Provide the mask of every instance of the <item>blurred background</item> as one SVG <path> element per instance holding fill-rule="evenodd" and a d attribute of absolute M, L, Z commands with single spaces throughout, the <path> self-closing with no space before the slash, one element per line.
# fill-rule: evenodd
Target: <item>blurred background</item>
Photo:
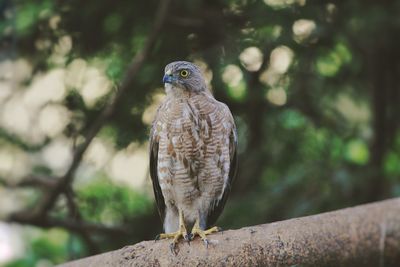
<path fill-rule="evenodd" d="M 394 0 L 376 1 L 248 0 L 209 0 L 171 1 L 161 32 L 157 33 L 155 45 L 141 66 L 131 85 L 110 116 L 100 122 L 100 130 L 92 140 L 88 139 L 88 129 L 109 104 L 134 56 L 142 50 L 154 23 L 160 1 L 106 1 L 0 0 L 0 266 L 48 266 L 151 239 L 163 230 L 155 208 L 149 174 L 147 145 L 149 128 L 157 107 L 164 95 L 161 81 L 165 64 L 177 60 L 191 60 L 202 68 L 212 91 L 217 99 L 227 103 L 235 117 L 239 135 L 239 173 L 226 207 L 217 224 L 225 229 L 237 228 L 323 212 L 400 195 L 400 85 L 400 2 Z M 77 146 L 88 140 L 89 146 L 81 158 L 74 157 Z M 57 183 L 70 170 L 68 183 Z"/>

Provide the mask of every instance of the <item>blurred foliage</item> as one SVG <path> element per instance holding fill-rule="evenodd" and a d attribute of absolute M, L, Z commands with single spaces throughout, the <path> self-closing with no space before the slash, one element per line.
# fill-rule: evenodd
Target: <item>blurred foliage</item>
<path fill-rule="evenodd" d="M 116 151 L 128 151 L 131 144 L 143 143 L 147 140 L 148 124 L 144 118 L 154 100 L 153 96 L 161 92 L 161 79 L 165 65 L 171 61 L 184 59 L 196 62 L 212 75 L 211 88 L 217 99 L 228 104 L 235 116 L 239 132 L 240 169 L 231 197 L 218 224 L 224 228 L 235 228 L 321 212 L 394 196 L 400 196 L 400 105 L 400 89 L 398 83 L 400 72 L 400 18 L 400 2 L 392 0 L 383 1 L 241 0 L 191 0 L 172 2 L 168 18 L 150 58 L 145 62 L 135 83 L 97 137 L 110 143 Z M 20 82 L 27 87 L 34 84 L 36 77 L 55 69 L 71 69 L 74 63 L 95 68 L 109 81 L 111 89 L 93 100 L 87 96 L 77 75 L 67 86 L 67 94 L 60 103 L 70 112 L 69 121 L 59 136 L 74 140 L 96 116 L 114 91 L 135 54 L 142 48 L 152 25 L 159 1 L 66 1 L 2 0 L 0 4 L 1 61 L 26 59 L 32 67 L 32 75 Z M 133 230 L 130 236 L 93 236 L 101 250 L 113 249 L 144 239 L 151 239 L 162 229 L 152 202 L 149 183 L 131 188 L 114 181 L 112 174 L 101 171 L 78 172 L 74 186 L 78 205 L 84 220 L 109 225 L 129 225 Z M 6 266 L 47 266 L 43 261 L 53 264 L 92 253 L 86 241 L 77 234 L 58 229 L 41 231 L 40 237 L 29 238 L 26 255 Z M 46 148 L 55 136 L 47 136 L 40 142 L 35 142 L 10 130 L 4 122 L 0 126 L 0 143 L 13 146 L 31 155 Z M 52 174 L 58 171 L 38 162 L 29 172 Z M 64 214 L 61 204 L 59 216 Z"/>
<path fill-rule="evenodd" d="M 83 217 L 88 221 L 92 221 L 101 222 L 105 224 L 119 223 L 123 223 L 125 218 L 128 216 L 141 216 L 152 209 L 152 202 L 148 195 L 136 192 L 125 186 L 116 185 L 108 181 L 104 181 L 95 181 L 88 185 L 78 188 L 76 193 Z"/>
<path fill-rule="evenodd" d="M 50 230 L 41 233 L 37 236 L 32 238 L 31 241 L 30 247 L 23 258 L 13 261 L 7 264 L 7 266 L 12 267 L 28 266 L 43 265 L 48 266 L 46 265 L 58 264 L 62 263 L 66 260 L 69 253 L 76 252 L 82 255 L 83 248 L 82 245 L 76 242 L 69 242 L 68 238 L 68 234 L 62 230 L 56 229 L 54 230 Z"/>

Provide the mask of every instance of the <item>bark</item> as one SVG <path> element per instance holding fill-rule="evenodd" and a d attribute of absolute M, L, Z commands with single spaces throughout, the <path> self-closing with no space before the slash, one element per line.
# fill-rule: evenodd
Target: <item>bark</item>
<path fill-rule="evenodd" d="M 182 241 L 177 245 L 176 256 L 171 253 L 168 240 L 156 241 L 146 241 L 114 251 L 63 264 L 64 267 L 88 266 L 294 266 L 399 266 L 400 260 L 400 198 L 393 199 L 317 215 L 293 219 L 284 221 L 221 232 L 208 236 L 212 243 L 207 249 L 198 237 L 189 244 Z"/>

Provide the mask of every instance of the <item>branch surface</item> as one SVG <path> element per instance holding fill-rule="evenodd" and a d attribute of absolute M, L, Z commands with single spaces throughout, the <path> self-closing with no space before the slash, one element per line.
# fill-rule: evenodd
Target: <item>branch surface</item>
<path fill-rule="evenodd" d="M 207 249 L 198 238 L 189 244 L 183 241 L 178 244 L 176 257 L 169 251 L 169 240 L 157 241 L 145 241 L 110 252 L 63 264 L 64 267 L 95 266 L 295 266 L 380 266 L 391 267 L 398 266 L 400 259 L 400 198 L 393 199 L 316 215 L 267 224 L 226 231 L 211 235 L 212 245 Z"/>

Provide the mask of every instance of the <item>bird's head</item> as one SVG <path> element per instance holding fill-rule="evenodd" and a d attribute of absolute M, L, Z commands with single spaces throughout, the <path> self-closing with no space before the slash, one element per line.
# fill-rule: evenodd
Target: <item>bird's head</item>
<path fill-rule="evenodd" d="M 206 90 L 205 80 L 199 68 L 195 64 L 185 61 L 177 61 L 169 64 L 165 67 L 165 71 L 164 75 L 163 80 L 166 90 L 169 90 L 174 88 L 184 90 L 184 91 L 195 92 Z"/>

